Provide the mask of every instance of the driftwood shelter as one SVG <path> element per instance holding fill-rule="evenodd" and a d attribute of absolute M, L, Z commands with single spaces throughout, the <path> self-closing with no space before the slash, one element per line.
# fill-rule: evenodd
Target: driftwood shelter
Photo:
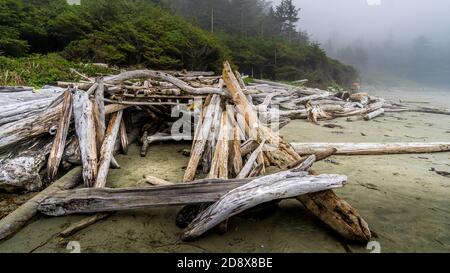
<path fill-rule="evenodd" d="M 425 153 L 450 151 L 450 143 L 287 143 L 277 131 L 293 119 L 305 119 L 313 123 L 339 117 L 361 118 L 369 121 L 387 112 L 414 111 L 450 115 L 450 110 L 430 107 L 421 107 L 389 101 L 363 93 L 333 92 L 260 80 L 246 84 L 238 72 L 233 71 L 227 61 L 220 76 L 210 72 L 186 72 L 139 70 L 94 79 L 85 76 L 83 81 L 76 83 L 59 82 L 57 87 L 48 88 L 36 93 L 29 89 L 6 87 L 0 89 L 0 100 L 6 103 L 0 114 L 0 191 L 40 191 L 37 195 L 0 221 L 0 240 L 14 234 L 38 213 L 53 216 L 62 216 L 72 214 L 95 214 L 61 232 L 61 236 L 67 236 L 103 218 L 111 212 L 143 208 L 186 205 L 178 217 L 184 219 L 182 240 L 193 240 L 214 227 L 226 231 L 228 218 L 264 203 L 295 197 L 310 212 L 345 239 L 361 242 L 368 242 L 373 237 L 368 224 L 355 209 L 332 190 L 346 185 L 347 176 L 338 174 L 318 174 L 311 169 L 314 163 L 335 154 L 351 155 L 403 153 Z M 109 168 L 121 168 L 113 156 L 118 153 L 127 153 L 129 144 L 136 141 L 141 145 L 141 156 L 145 156 L 153 142 L 192 140 L 190 158 L 182 181 L 175 183 L 147 175 L 148 187 L 111 189 L 106 186 Z M 279 173 L 266 173 L 269 166 L 278 166 Z M 206 174 L 206 179 L 198 179 L 200 173 Z"/>

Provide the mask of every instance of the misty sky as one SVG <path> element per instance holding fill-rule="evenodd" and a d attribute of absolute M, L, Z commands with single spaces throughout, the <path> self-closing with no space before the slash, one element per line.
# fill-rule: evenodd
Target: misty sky
<path fill-rule="evenodd" d="M 391 32 L 397 42 L 408 42 L 420 35 L 426 35 L 434 42 L 445 46 L 450 45 L 450 0 L 294 0 L 295 4 L 302 8 L 300 26 L 311 34 L 314 40 L 324 43 L 329 37 L 336 36 L 348 42 L 358 38 L 376 42 L 385 40 Z M 368 2 L 381 2 L 381 5 L 369 5 Z M 280 0 L 273 0 L 274 5 Z"/>

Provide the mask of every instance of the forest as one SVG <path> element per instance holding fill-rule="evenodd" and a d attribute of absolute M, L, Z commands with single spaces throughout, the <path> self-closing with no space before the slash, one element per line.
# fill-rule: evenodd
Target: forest
<path fill-rule="evenodd" d="M 60 71 L 70 64 L 65 60 L 76 63 L 106 63 L 119 67 L 145 67 L 155 69 L 219 70 L 224 59 L 230 60 L 243 72 L 255 78 L 263 78 L 282 81 L 290 81 L 308 79 L 310 85 L 325 88 L 332 86 L 350 86 L 358 77 L 356 70 L 349 66 L 328 57 L 320 45 L 310 40 L 308 34 L 297 27 L 301 22 L 301 9 L 294 6 L 291 0 L 284 0 L 277 7 L 264 0 L 190 0 L 186 1 L 176 0 L 120 0 L 116 1 L 98 0 L 82 0 L 80 5 L 69 5 L 66 0 L 3 0 L 0 4 L 0 69 L 3 84 L 18 82 L 4 79 L 14 79 L 35 78 L 31 59 L 44 64 L 48 53 L 58 53 L 50 56 L 60 66 L 43 80 L 32 81 L 31 84 L 51 83 L 51 79 L 58 78 L 66 80 L 66 71 Z"/>

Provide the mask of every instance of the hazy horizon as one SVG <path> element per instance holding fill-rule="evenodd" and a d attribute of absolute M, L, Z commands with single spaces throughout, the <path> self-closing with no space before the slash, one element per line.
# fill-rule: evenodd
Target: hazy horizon
<path fill-rule="evenodd" d="M 340 0 L 293 0 L 297 7 L 301 8 L 299 26 L 310 34 L 312 39 L 324 44 L 330 37 L 337 36 L 344 41 L 359 39 L 372 42 L 384 41 L 389 35 L 393 35 L 398 42 L 409 42 L 422 34 L 426 36 L 434 43 L 450 47 L 450 1 L 445 0 Z M 281 0 L 273 0 L 272 4 L 277 4 Z"/>
<path fill-rule="evenodd" d="M 301 9 L 298 26 L 309 34 L 312 41 L 319 42 L 330 56 L 357 68 L 364 80 L 377 79 L 382 74 L 400 78 L 409 79 L 423 84 L 449 88 L 450 84 L 450 1 L 446 0 L 314 0 L 293 0 L 296 6 Z M 276 5 L 282 0 L 273 0 L 272 4 Z"/>

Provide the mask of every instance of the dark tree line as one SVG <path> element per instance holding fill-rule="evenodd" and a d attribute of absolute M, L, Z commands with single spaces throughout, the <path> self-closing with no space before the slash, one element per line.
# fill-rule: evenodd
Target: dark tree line
<path fill-rule="evenodd" d="M 68 5 L 66 0 L 0 0 L 0 55 L 18 57 L 36 53 L 43 54 L 55 52 L 70 60 L 89 62 L 103 62 L 121 66 L 143 66 L 156 69 L 173 69 L 220 70 L 223 59 L 229 59 L 243 72 L 257 78 L 266 78 L 278 80 L 295 80 L 307 78 L 313 86 L 326 87 L 335 83 L 349 87 L 357 75 L 354 69 L 328 57 L 319 45 L 310 41 L 307 34 L 297 27 L 300 22 L 300 9 L 294 6 L 291 0 L 283 0 L 277 7 L 264 0 L 81 0 L 81 5 Z"/>
<path fill-rule="evenodd" d="M 277 6 L 273 6 L 269 1 L 263 0 L 166 0 L 165 5 L 182 15 L 192 20 L 202 28 L 211 32 L 223 32 L 236 35 L 247 38 L 250 37 L 255 37 L 275 39 L 282 39 L 291 42 L 301 42 L 305 43 L 309 42 L 308 35 L 304 32 L 298 30 L 297 25 L 300 18 L 300 9 L 296 7 L 291 0 L 284 0 Z"/>

